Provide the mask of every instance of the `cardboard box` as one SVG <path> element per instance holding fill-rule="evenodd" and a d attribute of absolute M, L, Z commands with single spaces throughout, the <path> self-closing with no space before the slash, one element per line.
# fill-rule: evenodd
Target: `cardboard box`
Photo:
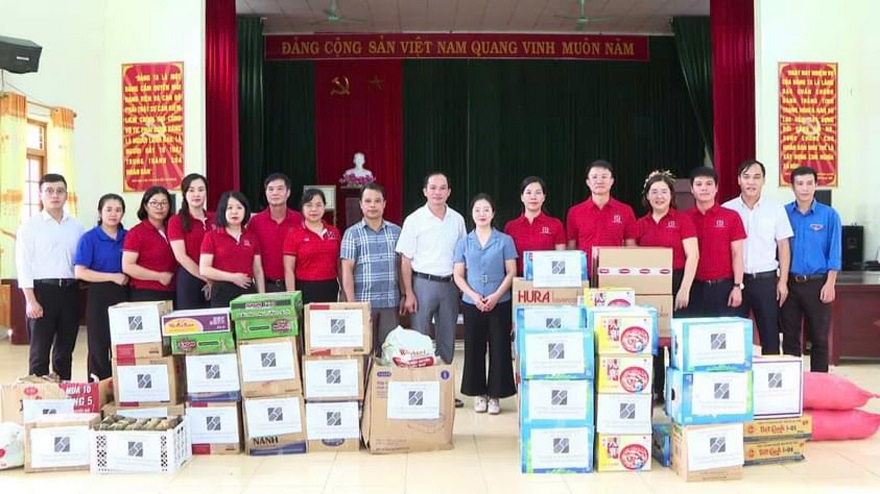
<path fill-rule="evenodd" d="M 633 289 L 626 287 L 608 287 L 604 288 L 584 288 L 583 304 L 587 307 L 629 307 L 635 305 L 638 298 Z"/>
<path fill-rule="evenodd" d="M 372 349 L 372 329 L 370 303 L 341 303 L 317 304 L 306 304 L 304 317 L 305 335 L 305 354 L 312 356 L 369 355 Z"/>
<path fill-rule="evenodd" d="M 235 336 L 238 341 L 273 338 L 298 336 L 299 332 L 298 327 L 298 319 L 287 317 L 277 317 L 275 318 L 253 318 L 236 320 L 234 325 L 235 327 Z"/>
<path fill-rule="evenodd" d="M 519 388 L 519 397 L 520 423 L 525 424 L 536 424 L 540 426 L 549 426 L 562 424 L 574 426 L 594 425 L 595 407 L 593 383 L 589 380 L 527 380 L 522 382 Z"/>
<path fill-rule="evenodd" d="M 185 356 L 187 385 L 187 400 L 197 402 L 233 402 L 241 400 L 241 388 L 239 374 L 238 357 L 236 353 L 229 354 L 189 355 Z M 193 433 L 198 429 L 194 424 Z"/>
<path fill-rule="evenodd" d="M 584 289 L 590 285 L 584 282 L 581 286 L 569 288 L 545 288 L 535 287 L 532 281 L 519 277 L 513 279 L 512 292 L 512 304 L 514 309 L 523 305 L 582 305 L 584 301 L 583 299 Z"/>
<path fill-rule="evenodd" d="M 305 433 L 305 414 L 304 401 L 301 396 L 297 395 L 284 395 L 267 398 L 247 398 L 243 400 L 243 410 L 245 429 L 245 450 L 247 454 L 257 456 L 264 456 L 288 454 L 298 454 L 307 452 L 307 445 Z"/>
<path fill-rule="evenodd" d="M 672 424 L 668 423 L 659 423 L 653 425 L 652 444 L 652 452 L 653 458 L 663 466 L 667 468 L 671 466 L 671 459 L 672 455 L 671 446 L 671 436 Z"/>
<path fill-rule="evenodd" d="M 607 287 L 631 287 L 639 295 L 669 295 L 672 291 L 672 250 L 668 248 L 650 247 L 594 247 L 593 252 L 594 260 L 593 264 L 596 268 L 596 286 L 600 288 Z"/>
<path fill-rule="evenodd" d="M 594 431 L 592 426 L 587 425 L 576 427 L 542 427 L 526 424 L 522 426 L 520 439 L 521 473 L 588 473 L 593 471 Z"/>
<path fill-rule="evenodd" d="M 370 368 L 364 404 L 361 428 L 365 446 L 373 453 L 403 453 L 452 449 L 453 445 L 452 439 L 455 414 L 454 402 L 456 390 L 453 365 L 438 365 L 421 368 L 409 368 L 382 366 L 374 362 Z"/>
<path fill-rule="evenodd" d="M 671 354 L 671 366 L 686 372 L 707 371 L 739 371 L 750 370 L 752 366 L 753 350 L 752 339 L 753 335 L 752 320 L 734 317 L 720 317 L 718 318 L 691 318 L 673 319 L 671 326 L 672 339 Z"/>
<path fill-rule="evenodd" d="M 118 415 L 122 417 L 133 418 L 160 418 L 178 416 L 185 416 L 185 410 L 184 404 L 167 405 L 125 406 L 120 406 L 114 402 L 106 405 L 102 408 L 103 416 Z"/>
<path fill-rule="evenodd" d="M 519 306 L 514 311 L 516 329 L 521 333 L 526 332 L 541 332 L 571 330 L 569 331 L 584 331 L 587 327 L 587 312 L 583 306 L 569 305 L 543 305 L 539 306 Z"/>
<path fill-rule="evenodd" d="M 517 354 L 520 375 L 522 380 L 537 379 L 592 380 L 594 376 L 595 358 L 593 351 L 593 340 L 591 331 L 582 331 L 520 332 L 517 337 L 519 344 Z"/>
<path fill-rule="evenodd" d="M 744 452 L 741 424 L 694 426 L 683 426 L 672 424 L 672 469 L 687 482 L 696 481 L 712 481 L 735 480 L 742 478 L 742 467 L 744 463 Z"/>
<path fill-rule="evenodd" d="M 98 383 L 54 382 L 47 379 L 33 376 L 20 378 L 17 383 L 0 385 L 0 422 L 13 422 L 24 425 L 24 413 L 27 408 L 39 408 L 39 416 L 46 404 L 53 400 L 72 400 L 67 402 L 54 401 L 57 406 L 51 407 L 57 413 L 61 407 L 68 407 L 72 404 L 72 412 L 77 413 L 99 413 L 102 406 L 112 400 L 112 379 L 106 379 Z M 38 400 L 42 402 L 40 407 L 34 407 L 30 400 Z"/>
<path fill-rule="evenodd" d="M 25 473 L 88 470 L 90 462 L 90 429 L 100 421 L 100 413 L 84 413 L 82 414 L 46 415 L 25 424 L 25 458 L 24 469 Z"/>
<path fill-rule="evenodd" d="M 231 317 L 235 322 L 246 319 L 264 319 L 269 318 L 274 319 L 281 318 L 296 321 L 301 313 L 303 307 L 301 291 L 285 292 L 248 294 L 238 297 L 230 302 Z M 295 329 L 294 335 L 298 334 Z"/>
<path fill-rule="evenodd" d="M 306 434 L 309 452 L 324 451 L 360 451 L 360 417 L 358 401 L 347 401 L 345 402 L 336 402 L 306 403 Z"/>
<path fill-rule="evenodd" d="M 781 356 L 756 356 L 752 361 L 753 385 L 754 415 L 756 419 L 771 418 L 800 417 L 803 412 L 803 361 L 801 357 Z"/>
<path fill-rule="evenodd" d="M 769 464 L 778 464 L 793 463 L 803 461 L 805 458 L 806 447 L 807 441 L 803 439 L 788 439 L 786 440 L 765 441 L 757 442 L 748 442 L 744 443 L 744 465 L 749 466 Z"/>
<path fill-rule="evenodd" d="M 596 345 L 597 354 L 636 355 L 651 355 L 656 344 L 656 335 L 657 315 L 656 310 L 651 307 L 642 307 L 635 306 L 627 308 L 608 307 L 602 308 L 587 308 L 587 327 L 595 333 Z"/>
<path fill-rule="evenodd" d="M 187 417 L 182 417 L 181 421 L 174 429 L 166 431 L 91 431 L 91 460 L 90 469 L 91 473 L 174 473 L 192 460 L 192 444 Z"/>
<path fill-rule="evenodd" d="M 560 251 L 552 250 L 550 251 L 524 251 L 523 256 L 523 273 L 526 280 L 533 281 L 534 286 L 543 288 L 564 287 L 574 288 L 582 286 L 589 281 L 588 271 L 585 252 L 578 250 L 566 250 Z"/>
<path fill-rule="evenodd" d="M 186 390 L 186 384 L 183 358 L 178 356 L 151 358 L 117 359 L 113 361 L 112 370 L 114 384 L 115 400 L 119 405 L 134 406 L 175 404 L 184 402 Z"/>
<path fill-rule="evenodd" d="M 762 442 L 774 440 L 791 439 L 810 439 L 812 435 L 812 418 L 808 413 L 800 417 L 784 419 L 768 420 L 757 420 L 743 424 L 744 432 L 744 440 L 747 442 Z"/>
<path fill-rule="evenodd" d="M 229 402 L 201 403 L 187 402 L 186 407 L 186 414 L 192 429 L 192 451 L 196 455 L 236 454 L 242 452 L 242 423 L 239 402 Z"/>
<path fill-rule="evenodd" d="M 596 398 L 596 431 L 598 435 L 650 435 L 652 430 L 653 398 L 651 394 L 598 394 Z"/>
<path fill-rule="evenodd" d="M 240 341 L 238 350 L 241 384 L 241 395 L 246 398 L 281 395 L 286 394 L 301 394 L 302 389 L 298 362 L 297 337 L 282 337 L 269 339 Z"/>
<path fill-rule="evenodd" d="M 160 358 L 171 354 L 170 345 L 170 339 L 164 338 L 162 342 L 135 344 L 127 344 L 111 346 L 112 359 L 123 359 L 127 360 L 134 359 L 141 359 Z"/>
<path fill-rule="evenodd" d="M 635 304 L 639 306 L 645 306 L 654 308 L 657 313 L 657 333 L 660 338 L 671 338 L 671 322 L 674 310 L 674 295 L 637 295 L 635 298 Z"/>
<path fill-rule="evenodd" d="M 151 302 L 124 302 L 113 306 L 108 309 L 111 342 L 112 346 L 155 343 L 162 343 L 162 317 L 174 310 L 170 300 Z"/>
<path fill-rule="evenodd" d="M 613 394 L 644 394 L 650 396 L 652 392 L 653 368 L 653 358 L 649 356 L 598 355 L 596 369 L 597 374 L 596 391 L 600 394 L 608 393 Z"/>
<path fill-rule="evenodd" d="M 667 371 L 666 394 L 666 413 L 673 421 L 683 425 L 717 424 L 749 422 L 753 420 L 752 377 L 751 372 L 686 372 L 670 367 Z"/>
<path fill-rule="evenodd" d="M 162 333 L 164 337 L 205 333 L 220 332 L 230 333 L 233 328 L 229 308 L 208 308 L 206 309 L 184 310 L 175 311 L 162 316 Z"/>
<path fill-rule="evenodd" d="M 652 434 L 629 435 L 596 433 L 596 468 L 598 472 L 617 471 L 647 471 L 651 469 L 652 446 Z"/>
<path fill-rule="evenodd" d="M 236 349 L 232 332 L 211 332 L 209 333 L 201 333 L 186 335 L 176 335 L 170 337 L 171 353 L 175 355 L 206 354 L 213 354 L 234 353 Z"/>
<path fill-rule="evenodd" d="M 365 367 L 364 358 L 359 356 L 341 357 L 314 357 L 306 356 L 303 360 L 303 386 L 305 399 L 311 401 L 334 401 L 363 400 L 365 383 Z"/>

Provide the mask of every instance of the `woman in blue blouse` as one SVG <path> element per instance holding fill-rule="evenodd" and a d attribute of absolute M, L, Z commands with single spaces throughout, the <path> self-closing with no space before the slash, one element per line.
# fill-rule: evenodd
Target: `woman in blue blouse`
<path fill-rule="evenodd" d="M 75 277 L 88 282 L 87 321 L 88 367 L 89 378 L 99 380 L 111 377 L 112 373 L 110 358 L 110 334 L 108 312 L 109 307 L 128 299 L 128 277 L 122 271 L 122 253 L 124 240 L 127 232 L 122 226 L 121 221 L 125 211 L 125 203 L 121 196 L 112 193 L 103 195 L 98 201 L 98 210 L 100 215 L 97 226 L 83 234 L 79 242 L 75 257 Z"/>
<path fill-rule="evenodd" d="M 471 203 L 471 213 L 476 228 L 457 242 L 454 257 L 454 281 L 462 292 L 464 324 L 465 357 L 461 389 L 462 394 L 474 397 L 474 412 L 479 413 L 487 412 L 494 415 L 500 413 L 500 399 L 516 394 L 512 362 L 510 335 L 512 314 L 510 288 L 517 271 L 517 252 L 512 238 L 492 227 L 495 210 L 491 198 L 485 194 L 478 194 Z M 488 380 L 486 369 L 487 345 L 489 356 Z"/>

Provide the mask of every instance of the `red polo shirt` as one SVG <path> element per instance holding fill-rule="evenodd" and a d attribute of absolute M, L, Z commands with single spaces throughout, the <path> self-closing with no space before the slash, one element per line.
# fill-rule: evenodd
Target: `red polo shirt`
<path fill-rule="evenodd" d="M 696 229 L 699 246 L 700 256 L 695 278 L 701 281 L 708 281 L 729 278 L 733 278 L 731 243 L 740 240 L 744 240 L 747 236 L 741 219 L 738 213 L 715 204 L 703 214 L 696 206 L 683 213 L 691 219 Z"/>
<path fill-rule="evenodd" d="M 586 253 L 589 272 L 591 275 L 592 248 L 606 246 L 623 246 L 626 228 L 635 222 L 635 216 L 631 207 L 611 197 L 604 207 L 600 208 L 593 202 L 592 197 L 588 199 L 570 208 L 566 219 L 567 239 L 576 241 L 576 248 Z"/>
<path fill-rule="evenodd" d="M 566 239 L 563 224 L 559 219 L 541 213 L 530 222 L 523 213 L 519 218 L 510 221 L 505 225 L 504 232 L 512 237 L 518 254 L 517 264 L 519 276 L 523 274 L 523 252 L 530 251 L 555 250 L 557 244 L 566 244 Z"/>
<path fill-rule="evenodd" d="M 256 235 L 259 244 L 261 248 L 261 259 L 266 280 L 284 280 L 283 255 L 283 247 L 285 239 L 292 229 L 301 225 L 304 219 L 300 213 L 288 208 L 286 216 L 280 223 L 272 219 L 268 208 L 250 217 L 247 228 Z"/>
<path fill-rule="evenodd" d="M 201 254 L 210 254 L 214 256 L 212 266 L 216 269 L 229 273 L 243 273 L 253 277 L 253 265 L 254 257 L 260 254 L 259 242 L 255 234 L 245 228 L 237 241 L 225 228 L 210 230 L 205 236 L 200 249 Z"/>
<path fill-rule="evenodd" d="M 169 241 L 184 240 L 186 255 L 191 259 L 198 264 L 199 260 L 201 244 L 206 232 L 214 229 L 215 215 L 211 212 L 206 212 L 206 217 L 204 221 L 195 218 L 191 218 L 189 232 L 184 232 L 182 224 L 182 217 L 178 214 L 173 215 L 169 220 L 167 229 Z"/>
<path fill-rule="evenodd" d="M 627 229 L 625 238 L 636 240 L 637 245 L 647 247 L 667 247 L 672 249 L 673 255 L 673 269 L 679 270 L 685 267 L 686 257 L 682 242 L 682 239 L 693 238 L 697 236 L 696 230 L 690 218 L 685 214 L 671 208 L 658 222 L 654 220 L 651 213 L 640 218 Z"/>
<path fill-rule="evenodd" d="M 294 275 L 296 279 L 307 281 L 325 281 L 337 278 L 337 265 L 339 257 L 341 238 L 338 229 L 324 222 L 324 230 L 322 235 L 317 234 L 307 228 L 303 222 L 299 227 L 291 230 L 284 241 L 283 254 L 296 257 Z"/>
<path fill-rule="evenodd" d="M 129 231 L 124 242 L 123 251 L 134 252 L 138 254 L 137 264 L 146 269 L 158 272 L 165 272 L 176 273 L 178 265 L 165 232 L 160 231 L 147 220 L 143 220 Z M 132 277 L 130 283 L 132 287 L 138 289 L 167 291 L 172 292 L 176 289 L 173 280 L 167 287 L 157 281 L 149 280 L 143 280 Z"/>

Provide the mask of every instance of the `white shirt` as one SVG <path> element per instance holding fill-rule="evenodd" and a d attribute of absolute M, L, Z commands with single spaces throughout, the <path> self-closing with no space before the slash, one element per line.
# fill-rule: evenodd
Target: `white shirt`
<path fill-rule="evenodd" d="M 411 213 L 405 220 L 396 247 L 396 252 L 412 260 L 413 271 L 436 276 L 450 276 L 453 272 L 453 260 L 455 247 L 458 240 L 466 235 L 464 219 L 458 212 L 447 206 L 445 216 L 441 219 L 434 215 L 426 205 Z"/>
<path fill-rule="evenodd" d="M 33 288 L 35 279 L 73 279 L 75 254 L 78 242 L 84 231 L 83 225 L 65 212 L 60 222 L 56 221 L 47 212 L 41 211 L 21 224 L 16 235 L 15 256 L 19 288 Z"/>
<path fill-rule="evenodd" d="M 736 211 L 742 219 L 747 235 L 744 245 L 744 273 L 753 274 L 777 270 L 779 266 L 777 256 L 777 240 L 793 237 L 793 231 L 786 212 L 782 204 L 772 199 L 761 196 L 753 208 L 749 208 L 740 196 L 724 203 L 723 207 Z"/>

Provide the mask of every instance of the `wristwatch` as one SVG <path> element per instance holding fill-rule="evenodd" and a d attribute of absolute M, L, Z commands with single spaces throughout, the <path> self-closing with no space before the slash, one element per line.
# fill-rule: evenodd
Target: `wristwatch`
<path fill-rule="evenodd" d="M 733 287 L 738 288 L 741 290 L 744 290 L 745 286 L 745 284 L 741 282 L 739 283 L 734 283 Z"/>

